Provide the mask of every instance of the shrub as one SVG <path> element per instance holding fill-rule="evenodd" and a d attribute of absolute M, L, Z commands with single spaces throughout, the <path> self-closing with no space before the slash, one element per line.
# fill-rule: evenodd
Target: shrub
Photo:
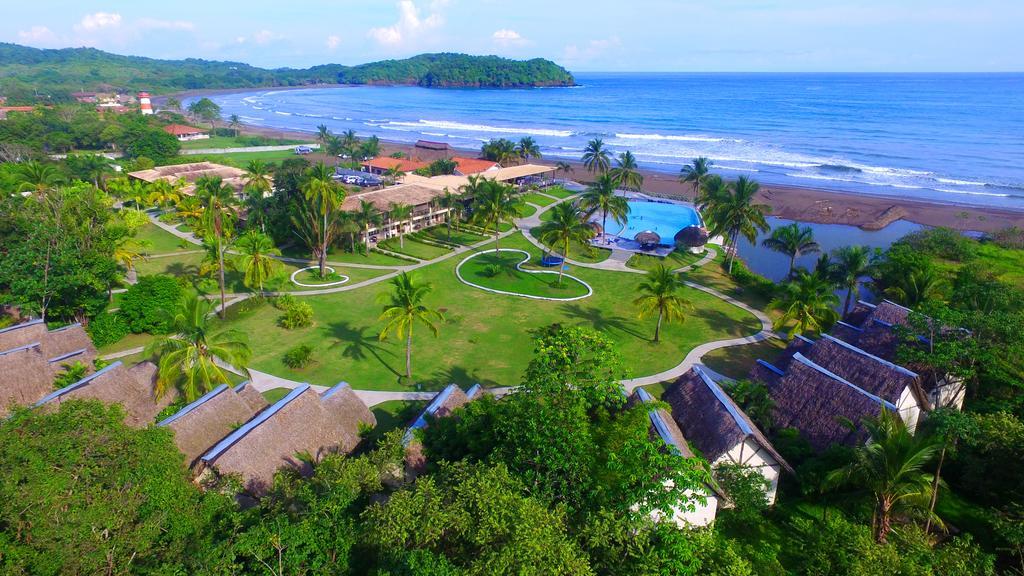
<path fill-rule="evenodd" d="M 279 310 L 283 311 L 288 309 L 292 307 L 297 301 L 293 295 L 289 294 L 283 294 L 273 300 L 273 306 Z"/>
<path fill-rule="evenodd" d="M 279 324 L 286 329 L 295 329 L 308 327 L 313 324 L 313 312 L 312 308 L 308 303 L 302 302 L 297 302 L 286 309 L 284 314 L 279 319 Z"/>
<path fill-rule="evenodd" d="M 132 332 L 137 333 L 148 332 L 154 334 L 163 334 L 170 330 L 171 315 L 170 311 L 174 310 L 182 296 L 182 288 L 174 277 L 157 275 L 140 277 L 137 284 L 131 286 L 122 298 L 120 314 Z"/>
<path fill-rule="evenodd" d="M 62 364 L 62 370 L 55 378 L 53 386 L 55 391 L 64 388 L 84 378 L 88 373 L 88 367 L 84 364 L 80 362 L 75 362 L 72 364 Z"/>
<path fill-rule="evenodd" d="M 484 277 L 491 278 L 497 277 L 502 271 L 503 267 L 499 264 L 493 263 L 495 264 L 487 264 L 481 269 L 481 273 Z"/>
<path fill-rule="evenodd" d="M 289 350 L 283 357 L 283 363 L 290 368 L 297 369 L 303 368 L 309 365 L 313 360 L 313 350 L 312 346 L 306 345 L 299 345 Z"/>
<path fill-rule="evenodd" d="M 1024 229 L 1015 226 L 1011 226 L 992 233 L 988 239 L 1000 247 L 1010 249 L 1024 249 Z"/>
<path fill-rule="evenodd" d="M 743 261 L 737 259 L 733 264 L 732 278 L 741 286 L 749 289 L 767 299 L 775 298 L 776 289 L 776 285 L 770 280 L 749 270 Z"/>
<path fill-rule="evenodd" d="M 962 262 L 969 260 L 976 256 L 978 243 L 973 240 L 950 228 L 933 228 L 909 234 L 900 240 L 899 243 L 910 247 L 916 252 L 933 255 L 940 258 Z"/>
<path fill-rule="evenodd" d="M 87 330 L 95 346 L 100 347 L 106 346 L 117 342 L 124 338 L 129 332 L 129 327 L 127 323 L 120 314 L 110 313 L 102 313 L 92 320 L 89 324 Z"/>

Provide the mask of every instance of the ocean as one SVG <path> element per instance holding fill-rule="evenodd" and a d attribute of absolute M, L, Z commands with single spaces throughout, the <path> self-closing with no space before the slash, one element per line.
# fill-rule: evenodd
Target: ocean
<path fill-rule="evenodd" d="M 378 135 L 382 139 L 405 142 L 427 139 L 475 149 L 490 138 L 533 136 L 547 159 L 579 159 L 588 140 L 601 137 L 612 151 L 632 150 L 643 167 L 673 173 L 696 155 L 713 159 L 716 172 L 727 176 L 746 175 L 766 183 L 924 199 L 959 204 L 1024 208 L 1024 74 L 630 74 L 578 74 L 579 87 L 513 90 L 443 90 L 412 87 L 355 87 L 257 91 L 213 96 L 226 117 L 237 113 L 245 124 L 313 132 L 321 122 L 337 133 L 353 128 L 360 136 Z"/>

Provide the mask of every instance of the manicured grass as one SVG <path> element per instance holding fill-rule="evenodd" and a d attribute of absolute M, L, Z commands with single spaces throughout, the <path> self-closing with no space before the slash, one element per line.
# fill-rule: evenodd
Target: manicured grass
<path fill-rule="evenodd" d="M 544 212 L 539 216 L 539 220 L 542 222 L 546 222 L 551 221 L 552 217 L 553 219 L 553 214 L 551 210 L 548 210 Z"/>
<path fill-rule="evenodd" d="M 181 144 L 181 148 L 185 150 L 192 150 L 245 147 L 251 147 L 252 145 L 246 137 L 237 138 L 229 136 L 215 136 L 208 139 L 188 141 Z M 307 144 L 309 143 L 297 140 L 277 139 L 271 140 L 258 145 L 265 146 L 292 145 Z"/>
<path fill-rule="evenodd" d="M 542 189 L 542 193 L 562 199 L 567 198 L 578 193 L 567 190 L 559 185 L 554 187 L 546 188 Z"/>
<path fill-rule="evenodd" d="M 328 253 L 328 261 L 346 263 L 386 266 L 403 266 L 410 265 L 410 261 L 405 260 L 369 250 L 365 256 L 360 252 L 353 253 L 334 246 Z M 287 257 L 307 259 L 311 258 L 309 250 L 303 246 L 296 244 L 282 249 L 282 254 Z"/>
<path fill-rule="evenodd" d="M 578 243 L 580 242 L 570 242 L 569 253 L 569 259 L 587 263 L 597 263 L 608 259 L 611 255 L 611 250 L 602 248 L 598 248 L 588 244 Z M 553 250 L 558 254 L 562 254 L 562 247 L 560 246 Z M 529 231 L 537 240 L 536 229 Z"/>
<path fill-rule="evenodd" d="M 528 204 L 521 204 L 517 209 L 518 214 L 520 218 L 526 218 L 533 215 L 538 209 Z"/>
<path fill-rule="evenodd" d="M 332 273 L 328 269 L 326 278 L 321 278 L 318 270 L 314 269 L 312 270 L 306 270 L 298 274 L 294 279 L 301 283 L 312 285 L 329 285 L 343 280 L 342 276 L 339 272 Z"/>
<path fill-rule="evenodd" d="M 705 256 L 705 253 L 698 254 L 694 254 L 688 251 L 681 251 L 677 250 L 664 257 L 645 254 L 635 254 L 627 261 L 626 265 L 631 268 L 642 270 L 652 270 L 660 265 L 664 265 L 673 270 L 694 264 Z M 712 262 L 707 265 L 714 265 Z"/>
<path fill-rule="evenodd" d="M 642 387 L 655 399 L 661 399 L 668 387 L 672 385 L 675 381 L 664 381 L 656 384 L 648 385 Z"/>
<path fill-rule="evenodd" d="M 294 150 L 284 150 L 282 151 L 248 152 L 240 153 L 216 154 L 207 154 L 196 156 L 189 156 L 188 158 L 195 161 L 206 160 L 217 163 L 231 165 L 236 167 L 243 168 L 251 160 L 257 159 L 267 162 L 273 162 L 277 163 L 290 158 L 302 157 L 295 155 Z"/>
<path fill-rule="evenodd" d="M 135 240 L 148 242 L 150 244 L 143 250 L 147 254 L 157 254 L 170 253 L 185 250 L 195 249 L 198 248 L 151 223 L 146 223 L 136 231 Z"/>
<path fill-rule="evenodd" d="M 146 333 L 138 334 L 129 333 L 125 338 L 117 342 L 98 348 L 98 351 L 101 356 L 125 350 L 147 346 L 154 338 L 154 336 Z"/>
<path fill-rule="evenodd" d="M 291 392 L 291 389 L 287 388 L 273 388 L 275 389 L 268 390 L 262 393 L 263 397 L 268 403 L 272 404 L 284 398 L 287 394 Z"/>
<path fill-rule="evenodd" d="M 450 250 L 440 247 L 419 242 L 414 239 L 407 236 L 404 240 L 404 242 L 400 242 L 398 238 L 391 238 L 380 243 L 380 247 L 389 251 L 408 255 L 423 260 L 430 260 L 448 254 Z"/>
<path fill-rule="evenodd" d="M 372 411 L 377 421 L 376 425 L 365 439 L 371 442 L 375 442 L 388 432 L 397 429 L 405 428 L 412 424 L 427 405 L 426 401 L 410 401 L 394 400 L 381 403 L 373 407 Z"/>
<path fill-rule="evenodd" d="M 449 232 L 446 226 L 442 225 L 433 227 L 420 231 L 421 234 L 443 242 L 450 242 L 465 245 L 472 245 L 487 240 L 487 237 L 469 231 L 462 228 L 452 228 L 449 239 Z"/>
<path fill-rule="evenodd" d="M 754 308 L 764 311 L 771 316 L 776 316 L 779 314 L 768 309 L 769 300 L 761 295 L 739 285 L 727 274 L 722 265 L 725 261 L 724 251 L 719 247 L 715 247 L 718 254 L 714 260 L 703 266 L 681 274 L 682 278 L 720 291 Z"/>
<path fill-rule="evenodd" d="M 535 274 L 524 271 L 517 270 L 516 266 L 526 257 L 519 252 L 497 253 L 491 252 L 470 258 L 460 269 L 463 278 L 470 282 L 487 288 L 527 295 L 566 299 L 585 295 L 587 291 L 586 287 L 573 278 L 564 276 L 559 286 L 557 274 Z M 496 267 L 497 274 L 491 274 L 491 266 Z"/>
<path fill-rule="evenodd" d="M 552 198 L 536 193 L 527 193 L 520 196 L 524 201 L 533 204 L 543 207 L 547 206 L 555 202 Z"/>
<path fill-rule="evenodd" d="M 726 376 L 736 379 L 743 379 L 748 378 L 751 369 L 758 359 L 773 363 L 787 346 L 786 342 L 775 337 L 761 342 L 724 348 L 712 351 L 703 357 L 702 362 L 712 369 Z"/>
<path fill-rule="evenodd" d="M 533 353 L 533 333 L 556 322 L 566 326 L 590 326 L 612 339 L 631 377 L 655 373 L 673 367 L 697 344 L 708 341 L 750 335 L 760 328 L 755 318 L 740 309 L 699 291 L 687 289 L 682 293 L 696 305 L 687 322 L 664 325 L 662 343 L 652 344 L 654 319 L 639 320 L 632 300 L 643 275 L 577 268 L 570 272 L 592 285 L 596 294 L 579 302 L 550 302 L 493 294 L 464 285 L 453 274 L 461 258 L 451 258 L 413 272 L 419 281 L 432 285 L 424 305 L 443 310 L 445 321 L 439 325 L 440 334 L 436 339 L 425 326 L 416 325 L 413 337 L 413 378 L 426 389 L 438 390 L 452 382 L 466 387 L 476 383 L 491 386 L 519 384 Z M 315 326 L 289 331 L 276 326 L 279 313 L 264 302 L 233 314 L 224 325 L 248 333 L 253 355 L 250 367 L 284 377 L 328 386 L 344 378 L 357 389 L 410 390 L 411 386 L 398 383 L 404 368 L 404 341 L 393 337 L 383 342 L 377 339 L 381 329 L 379 295 L 392 291 L 387 281 L 356 290 L 304 298 L 314 308 Z M 285 348 L 305 344 L 312 346 L 317 363 L 299 373 L 286 368 L 281 360 Z M 517 234 L 502 240 L 502 247 L 523 249 L 539 260 L 542 252 Z"/>

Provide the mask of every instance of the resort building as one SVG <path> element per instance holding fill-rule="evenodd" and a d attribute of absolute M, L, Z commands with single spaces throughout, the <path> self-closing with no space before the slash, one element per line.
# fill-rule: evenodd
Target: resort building
<path fill-rule="evenodd" d="M 88 335 L 80 324 L 74 324 L 50 331 L 43 320 L 37 319 L 0 330 L 0 352 L 29 345 L 37 346 L 45 359 L 59 368 L 61 363 L 79 362 L 91 366 L 96 356 L 96 351 Z M 7 377 L 0 371 L 0 382 Z"/>
<path fill-rule="evenodd" d="M 32 106 L 0 106 L 0 120 L 3 120 L 7 118 L 8 113 L 13 112 L 21 112 L 25 113 L 32 112 L 35 108 Z"/>
<path fill-rule="evenodd" d="M 202 129 L 190 126 L 178 124 L 172 124 L 162 127 L 166 133 L 170 134 L 180 141 L 183 142 L 206 139 L 210 137 L 207 131 Z"/>
<path fill-rule="evenodd" d="M 239 426 L 249 421 L 257 414 L 269 405 L 263 396 L 246 382 L 234 387 L 230 387 L 223 384 L 189 404 L 173 415 L 160 422 L 158 426 L 167 427 L 173 431 L 175 444 L 186 457 L 186 461 L 189 466 L 193 465 L 220 440 L 227 436 Z"/>
<path fill-rule="evenodd" d="M 299 455 L 306 455 L 315 460 L 331 452 L 349 453 L 359 442 L 360 425 L 376 425 L 376 418 L 346 383 L 341 383 L 319 395 L 307 383 L 296 388 L 286 396 L 231 432 L 200 457 L 201 465 L 219 474 L 239 474 L 245 489 L 253 495 L 263 494 L 271 486 L 275 472 L 280 468 L 290 466 L 307 475 L 312 471 L 310 462 Z"/>
<path fill-rule="evenodd" d="M 487 160 L 461 157 L 454 157 L 450 159 L 456 164 L 455 172 L 455 176 L 485 175 L 489 175 L 501 169 L 501 166 L 495 162 Z"/>
<path fill-rule="evenodd" d="M 479 384 L 475 385 L 465 392 L 455 384 L 451 384 L 435 396 L 425 409 L 408 429 L 403 439 L 405 447 L 405 464 L 409 476 L 413 477 L 425 469 L 426 460 L 422 450 L 422 444 L 416 437 L 416 431 L 425 429 L 432 419 L 448 417 L 458 408 L 480 397 L 484 392 Z"/>
<path fill-rule="evenodd" d="M 774 504 L 779 480 L 783 471 L 794 473 L 792 469 L 762 432 L 724 390 L 699 367 L 695 366 L 666 390 L 663 399 L 671 406 L 671 417 L 685 436 L 713 467 L 725 464 L 739 465 L 755 470 L 763 476 L 768 484 L 768 504 Z"/>
<path fill-rule="evenodd" d="M 4 418 L 11 412 L 11 408 L 16 405 L 24 406 L 31 405 L 52 391 L 56 374 L 51 364 L 44 355 L 38 342 L 0 352 L 0 418 Z"/>
<path fill-rule="evenodd" d="M 443 159 L 451 159 L 455 154 L 454 150 L 448 143 L 420 140 L 414 144 L 414 156 L 423 161 L 430 162 Z"/>
<path fill-rule="evenodd" d="M 155 392 L 156 366 L 148 361 L 128 368 L 118 361 L 68 386 L 50 393 L 35 403 L 35 407 L 55 408 L 65 401 L 75 399 L 93 399 L 112 404 L 119 404 L 124 407 L 126 423 L 131 426 L 141 428 L 154 423 L 155 417 L 175 400 L 176 394 L 172 391 L 159 398 Z"/>
<path fill-rule="evenodd" d="M 400 158 L 384 157 L 378 157 L 370 160 L 366 161 L 361 164 L 363 170 L 372 174 L 379 175 L 384 175 L 393 170 L 396 170 L 401 173 L 408 173 L 420 169 L 428 167 L 430 163 Z"/>
<path fill-rule="evenodd" d="M 233 188 L 238 194 L 242 194 L 246 182 L 245 171 L 234 167 L 204 161 L 186 164 L 162 166 L 151 169 L 132 172 L 128 173 L 128 177 L 150 183 L 162 180 L 174 184 L 183 183 L 182 193 L 190 195 L 195 193 L 195 181 L 204 176 L 221 178 L 223 183 Z"/>

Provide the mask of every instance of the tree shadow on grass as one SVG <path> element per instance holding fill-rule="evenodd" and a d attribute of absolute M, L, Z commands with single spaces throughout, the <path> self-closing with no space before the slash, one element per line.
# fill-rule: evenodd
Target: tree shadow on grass
<path fill-rule="evenodd" d="M 493 387 L 501 385 L 497 382 L 489 379 L 483 378 L 461 366 L 453 366 L 435 371 L 429 378 L 420 379 L 416 382 L 425 390 L 441 390 L 450 384 L 456 384 L 463 388 L 464 391 L 475 384 L 479 384 L 484 387 Z"/>
<path fill-rule="evenodd" d="M 600 332 L 620 332 L 645 340 L 650 338 L 633 327 L 629 321 L 621 316 L 610 314 L 594 306 L 585 307 L 574 303 L 561 306 L 561 311 L 570 317 L 581 322 L 589 323 L 594 329 Z"/>
<path fill-rule="evenodd" d="M 173 262 L 167 266 L 166 271 L 167 274 L 178 277 L 194 277 L 199 275 L 199 268 L 197 265 L 183 262 Z"/>
<path fill-rule="evenodd" d="M 718 310 L 702 308 L 697 308 L 690 313 L 692 318 L 701 320 L 711 329 L 734 337 L 745 336 L 751 334 L 751 329 L 755 332 L 760 329 L 760 324 L 756 320 L 747 322 L 739 321 Z"/>
<path fill-rule="evenodd" d="M 395 353 L 381 346 L 377 334 L 369 331 L 369 327 L 355 327 L 347 322 L 336 322 L 329 325 L 330 333 L 338 340 L 329 348 L 342 347 L 342 356 L 358 362 L 369 360 L 371 357 L 395 375 L 399 377 L 403 375 L 384 359 L 383 356 L 396 357 Z"/>

